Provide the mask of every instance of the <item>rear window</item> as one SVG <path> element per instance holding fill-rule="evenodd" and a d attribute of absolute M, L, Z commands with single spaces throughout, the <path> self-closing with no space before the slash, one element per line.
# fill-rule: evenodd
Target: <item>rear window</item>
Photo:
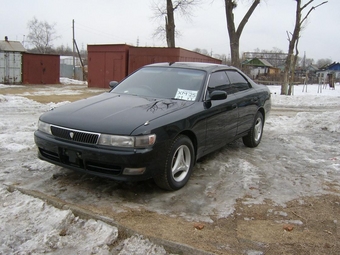
<path fill-rule="evenodd" d="M 250 87 L 248 82 L 239 72 L 235 71 L 228 71 L 226 72 L 231 84 L 237 91 L 241 91 L 249 89 Z"/>

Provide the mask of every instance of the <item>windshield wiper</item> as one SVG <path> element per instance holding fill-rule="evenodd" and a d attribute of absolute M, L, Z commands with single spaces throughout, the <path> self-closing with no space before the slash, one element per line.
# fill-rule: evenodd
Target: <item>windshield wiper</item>
<path fill-rule="evenodd" d="M 169 98 L 171 100 L 175 100 L 186 101 L 188 100 L 177 98 Z"/>

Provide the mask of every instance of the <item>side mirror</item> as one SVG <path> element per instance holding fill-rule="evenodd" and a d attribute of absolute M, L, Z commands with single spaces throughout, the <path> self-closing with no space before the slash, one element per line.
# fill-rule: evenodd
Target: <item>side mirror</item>
<path fill-rule="evenodd" d="M 220 90 L 216 90 L 211 93 L 210 94 L 210 100 L 223 100 L 227 98 L 227 93 L 224 91 Z"/>
<path fill-rule="evenodd" d="M 225 91 L 219 90 L 214 90 L 216 91 L 212 91 L 209 95 L 209 96 L 205 102 L 204 100 L 204 107 L 207 109 L 211 107 L 212 106 L 212 102 L 210 101 L 217 100 L 223 100 L 227 98 L 227 93 Z"/>
<path fill-rule="evenodd" d="M 109 87 L 112 89 L 114 89 L 118 84 L 118 82 L 116 81 L 110 81 L 109 83 Z"/>

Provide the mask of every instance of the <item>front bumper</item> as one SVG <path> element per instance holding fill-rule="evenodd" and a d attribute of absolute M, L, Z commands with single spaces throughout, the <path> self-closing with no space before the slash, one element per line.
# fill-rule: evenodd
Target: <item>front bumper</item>
<path fill-rule="evenodd" d="M 149 179 L 153 177 L 155 171 L 160 171 L 165 165 L 165 159 L 168 149 L 168 142 L 156 143 L 153 147 L 144 149 L 124 148 L 118 148 L 87 144 L 78 143 L 58 138 L 44 133 L 40 131 L 35 131 L 34 136 L 35 142 L 38 148 L 38 158 L 60 166 L 85 173 L 122 181 L 133 181 Z M 128 175 L 126 169 L 145 169 L 142 174 L 131 174 L 130 170 Z"/>

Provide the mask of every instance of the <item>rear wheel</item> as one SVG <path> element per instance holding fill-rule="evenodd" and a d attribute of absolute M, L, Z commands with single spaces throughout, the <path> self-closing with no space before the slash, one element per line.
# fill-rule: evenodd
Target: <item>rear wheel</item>
<path fill-rule="evenodd" d="M 161 188 L 168 190 L 177 190 L 183 187 L 188 181 L 191 175 L 192 170 L 194 163 L 194 158 L 195 158 L 193 145 L 190 139 L 186 136 L 180 134 L 174 141 L 169 151 L 164 168 L 157 174 L 154 178 L 155 183 Z"/>
<path fill-rule="evenodd" d="M 247 135 L 243 137 L 243 142 L 247 147 L 251 147 L 252 148 L 257 147 L 260 143 L 262 136 L 264 123 L 263 120 L 263 116 L 261 112 L 257 112 L 253 125 L 250 131 Z"/>

